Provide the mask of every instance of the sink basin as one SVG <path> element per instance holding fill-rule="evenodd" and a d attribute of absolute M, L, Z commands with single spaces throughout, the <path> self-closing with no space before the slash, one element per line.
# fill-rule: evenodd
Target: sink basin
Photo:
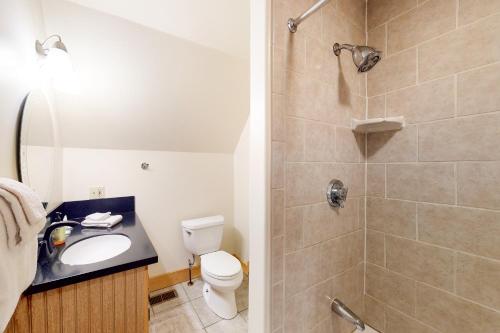
<path fill-rule="evenodd" d="M 104 235 L 87 238 L 77 242 L 68 247 L 62 254 L 61 259 L 62 263 L 70 265 L 85 265 L 103 261 L 114 257 L 128 250 L 132 244 L 128 237 L 123 235 L 114 234 L 112 235 Z"/>

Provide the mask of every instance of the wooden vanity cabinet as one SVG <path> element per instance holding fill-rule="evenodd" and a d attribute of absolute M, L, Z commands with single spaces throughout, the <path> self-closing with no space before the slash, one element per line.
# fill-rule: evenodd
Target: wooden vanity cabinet
<path fill-rule="evenodd" d="M 148 277 L 147 266 L 129 270 L 42 292 L 27 296 L 22 296 L 5 332 L 10 333 L 14 332 L 41 333 L 64 332 L 72 333 L 77 332 L 110 332 L 148 332 Z"/>

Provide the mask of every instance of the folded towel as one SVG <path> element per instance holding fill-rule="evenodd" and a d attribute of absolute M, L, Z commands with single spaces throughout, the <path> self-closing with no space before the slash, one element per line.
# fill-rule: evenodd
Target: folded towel
<path fill-rule="evenodd" d="M 107 219 L 98 221 L 90 220 L 85 220 L 80 224 L 84 227 L 93 227 L 106 228 L 110 228 L 122 221 L 122 215 L 112 215 L 114 216 L 109 216 Z"/>
<path fill-rule="evenodd" d="M 101 221 L 106 219 L 110 217 L 111 216 L 111 212 L 101 213 L 97 212 L 86 216 L 86 220 Z"/>
<path fill-rule="evenodd" d="M 38 196 L 30 188 L 23 184 L 6 178 L 0 178 L 0 199 L 1 197 L 0 207 L 2 218 L 2 222 L 6 231 L 7 242 L 9 249 L 13 249 L 13 247 L 20 244 L 25 238 L 29 238 L 38 234 L 45 224 L 46 220 L 46 213 Z"/>

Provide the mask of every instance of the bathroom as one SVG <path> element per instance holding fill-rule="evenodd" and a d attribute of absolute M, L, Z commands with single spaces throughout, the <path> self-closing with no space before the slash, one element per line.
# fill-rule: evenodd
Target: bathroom
<path fill-rule="evenodd" d="M 441 333 L 500 332 L 500 147 L 500 0 L 264 0 L 170 1 L 0 0 L 0 224 L 2 269 L 0 275 L 0 329 L 9 332 L 326 332 Z M 29 219 L 38 215 L 36 226 Z"/>

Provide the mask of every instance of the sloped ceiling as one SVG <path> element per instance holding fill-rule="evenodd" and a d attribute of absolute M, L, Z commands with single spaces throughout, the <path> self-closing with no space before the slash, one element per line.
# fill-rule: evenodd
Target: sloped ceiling
<path fill-rule="evenodd" d="M 235 52 L 228 52 L 233 48 L 231 40 L 237 33 L 223 30 L 221 25 L 212 28 L 217 37 L 203 40 L 203 35 L 190 35 L 186 24 L 175 32 L 169 24 L 160 27 L 162 12 L 167 12 L 165 22 L 179 15 L 176 19 L 195 20 L 199 13 L 189 17 L 188 9 L 202 1 L 169 1 L 147 1 L 76 0 L 72 2 L 61 0 L 42 0 L 47 34 L 57 33 L 61 34 L 67 46 L 80 82 L 81 92 L 77 95 L 57 94 L 56 105 L 61 118 L 62 141 L 64 146 L 90 148 L 160 150 L 194 152 L 233 153 L 248 114 L 249 106 L 249 72 L 248 49 L 242 46 Z M 226 24 L 235 20 L 226 8 L 224 14 L 230 17 Z M 221 4 L 227 1 L 203 1 Z M 240 38 L 249 41 L 248 33 Z M 218 16 L 224 23 L 224 17 Z M 229 41 L 223 41 L 226 35 Z"/>
<path fill-rule="evenodd" d="M 128 20 L 199 44 L 204 46 L 213 48 L 231 55 L 245 58 L 249 57 L 250 0 L 111 0 L 65 0 L 109 14 L 117 16 Z"/>

